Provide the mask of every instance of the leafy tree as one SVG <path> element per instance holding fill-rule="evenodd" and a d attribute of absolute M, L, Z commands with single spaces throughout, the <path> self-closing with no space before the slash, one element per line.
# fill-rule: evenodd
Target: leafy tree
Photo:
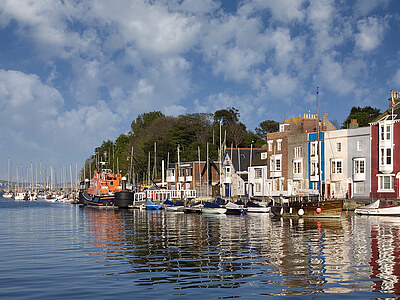
<path fill-rule="evenodd" d="M 221 121 L 223 126 L 225 126 L 229 124 L 230 123 L 237 123 L 239 120 L 240 115 L 239 111 L 235 108 L 234 107 L 230 107 L 230 108 L 219 110 L 214 113 L 214 122 L 219 122 Z"/>
<path fill-rule="evenodd" d="M 227 126 L 227 134 L 228 136 L 232 141 L 235 145 L 235 147 L 238 147 L 244 139 L 244 138 L 246 134 L 246 127 L 243 123 L 239 122 L 237 123 L 229 123 Z M 227 141 L 228 143 L 230 142 L 228 141 Z"/>
<path fill-rule="evenodd" d="M 343 123 L 342 129 L 348 128 L 348 126 L 351 122 L 352 119 L 357 119 L 357 121 L 360 127 L 363 127 L 368 126 L 371 121 L 372 121 L 381 114 L 380 109 L 374 108 L 370 106 L 363 107 L 363 108 L 355 106 L 351 108 L 351 112 L 347 118 Z"/>
<path fill-rule="evenodd" d="M 165 116 L 159 111 L 153 111 L 155 112 L 144 113 L 140 115 L 136 118 L 136 120 L 131 123 L 131 127 L 133 135 L 137 135 L 140 131 L 141 130 L 145 128 L 155 120 L 158 118 Z"/>
<path fill-rule="evenodd" d="M 255 129 L 258 136 L 260 138 L 265 140 L 266 138 L 267 133 L 277 132 L 279 129 L 279 122 L 277 122 L 273 120 L 266 120 L 262 122 Z"/>

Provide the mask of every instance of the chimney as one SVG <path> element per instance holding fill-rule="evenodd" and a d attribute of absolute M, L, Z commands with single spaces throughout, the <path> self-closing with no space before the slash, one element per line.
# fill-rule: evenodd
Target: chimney
<path fill-rule="evenodd" d="M 358 119 L 351 119 L 351 123 L 349 125 L 349 129 L 354 129 L 359 127 L 357 120 Z"/>

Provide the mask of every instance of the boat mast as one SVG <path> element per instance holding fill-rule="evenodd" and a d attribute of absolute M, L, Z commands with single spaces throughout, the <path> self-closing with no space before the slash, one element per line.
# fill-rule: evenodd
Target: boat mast
<path fill-rule="evenodd" d="M 317 161 L 318 170 L 317 168 L 318 174 L 318 200 L 320 200 L 321 196 L 321 169 L 322 171 L 321 164 L 321 157 L 319 141 L 319 134 L 320 130 L 319 125 L 319 89 L 317 86 L 317 122 L 316 126 L 317 132 L 317 145 L 318 163 Z"/>

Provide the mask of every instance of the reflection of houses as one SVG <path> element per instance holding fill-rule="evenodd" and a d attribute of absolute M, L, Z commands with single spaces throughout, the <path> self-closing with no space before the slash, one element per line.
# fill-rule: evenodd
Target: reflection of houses
<path fill-rule="evenodd" d="M 336 129 L 328 119 L 328 115 L 324 114 L 323 120 L 317 121 L 317 116 L 310 114 L 304 114 L 302 118 L 300 115 L 296 118 L 286 120 L 280 124 L 279 131 L 267 134 L 268 166 L 269 164 L 268 177 L 272 196 L 287 195 L 292 195 L 302 189 L 316 189 L 313 183 L 313 179 L 317 178 L 317 168 L 318 153 L 318 148 L 312 148 L 316 146 L 316 132 L 318 127 L 321 132 Z M 313 169 L 313 176 L 306 175 L 304 166 L 306 162 L 305 159 L 310 150 L 315 150 L 312 155 L 308 156 L 308 162 Z M 309 133 L 307 137 L 300 135 Z M 304 151 L 306 144 L 308 151 Z M 310 183 L 306 187 L 307 182 Z"/>
<path fill-rule="evenodd" d="M 172 190 L 197 190 L 197 196 L 214 196 L 219 194 L 219 187 L 218 189 L 219 177 L 218 168 L 217 164 L 211 161 L 208 164 L 204 161 L 197 161 L 193 162 L 170 163 L 167 169 L 167 174 L 166 179 L 167 185 L 167 189 Z"/>
<path fill-rule="evenodd" d="M 326 197 L 349 198 L 369 198 L 370 173 L 368 172 L 369 168 L 369 148 L 370 139 L 368 126 L 361 128 L 353 128 L 327 132 L 325 134 L 325 155 Z M 356 120 L 352 120 L 351 126 L 357 127 Z"/>
<path fill-rule="evenodd" d="M 399 104 L 400 100 L 400 92 L 391 92 L 391 98 L 389 98 L 389 109 L 376 119 L 370 126 L 371 140 L 371 198 L 399 198 L 400 161 L 400 131 L 400 108 Z"/>
<path fill-rule="evenodd" d="M 222 195 L 226 197 L 239 197 L 244 196 L 248 194 L 248 168 L 253 157 L 257 156 L 261 151 L 266 150 L 261 148 L 227 148 L 224 154 L 223 160 L 222 185 Z"/>

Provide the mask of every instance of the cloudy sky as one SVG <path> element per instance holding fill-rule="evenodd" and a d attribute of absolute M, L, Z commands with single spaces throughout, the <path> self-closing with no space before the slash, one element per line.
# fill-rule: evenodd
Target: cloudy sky
<path fill-rule="evenodd" d="M 167 115 L 202 112 L 211 112 L 233 106 L 240 111 L 241 121 L 252 131 L 261 121 L 271 119 L 278 121 L 316 110 L 316 86 L 320 91 L 320 112 L 329 114 L 330 119 L 342 123 L 352 106 L 371 106 L 386 110 L 391 89 L 400 91 L 400 1 L 392 0 L 278 0 L 225 0 L 221 1 L 203 0 L 98 0 L 94 1 L 54 0 L 0 0 L 0 158 L 0 178 L 7 179 L 8 158 L 15 165 L 29 166 L 31 162 L 40 162 L 57 166 L 81 165 L 104 140 L 113 139 L 129 131 L 131 122 L 141 113 L 158 110 Z"/>

